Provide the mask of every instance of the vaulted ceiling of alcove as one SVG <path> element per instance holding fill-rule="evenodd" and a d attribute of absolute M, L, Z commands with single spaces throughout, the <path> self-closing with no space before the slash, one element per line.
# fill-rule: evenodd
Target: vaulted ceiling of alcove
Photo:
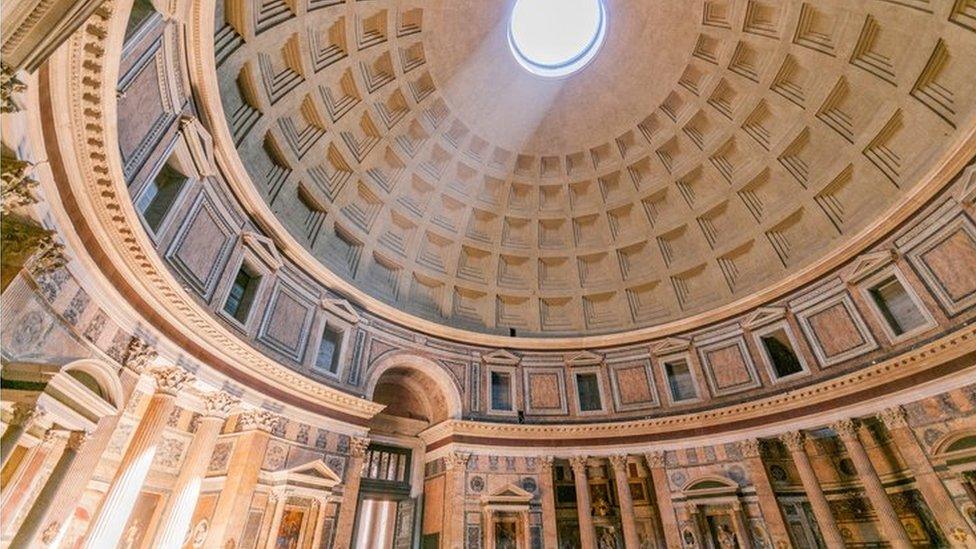
<path fill-rule="evenodd" d="M 560 336 L 617 332 L 674 320 L 733 301 L 780 280 L 826 254 L 877 219 L 913 186 L 973 124 L 974 89 L 969 71 L 976 56 L 976 17 L 972 3 L 929 0 L 707 0 L 700 2 L 606 0 L 610 18 L 606 43 L 590 66 L 565 80 L 543 81 L 524 72 L 510 56 L 505 39 L 506 3 L 477 0 L 225 0 L 218 2 L 215 44 L 223 104 L 228 124 L 252 181 L 284 226 L 327 267 L 376 298 L 423 318 L 476 331 Z"/>

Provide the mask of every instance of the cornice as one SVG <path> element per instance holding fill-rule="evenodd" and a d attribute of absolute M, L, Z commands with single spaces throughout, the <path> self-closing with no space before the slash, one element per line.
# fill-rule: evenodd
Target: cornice
<path fill-rule="evenodd" d="M 431 451 L 450 444 L 527 446 L 532 447 L 593 447 L 651 443 L 664 445 L 686 440 L 690 436 L 702 436 L 734 432 L 740 440 L 744 432 L 773 429 L 776 433 L 828 424 L 837 418 L 875 414 L 894 405 L 926 397 L 963 383 L 976 381 L 976 326 L 970 325 L 913 350 L 839 377 L 778 395 L 700 412 L 629 421 L 582 424 L 522 424 L 459 420 L 448 420 L 419 434 Z"/>
<path fill-rule="evenodd" d="M 89 254 L 128 301 L 152 325 L 171 338 L 187 342 L 187 351 L 240 383 L 253 387 L 270 396 L 330 417 L 361 425 L 384 407 L 313 381 L 262 355 L 218 323 L 214 317 L 194 301 L 165 268 L 139 222 L 126 187 L 119 150 L 110 144 L 118 143 L 115 92 L 120 59 L 105 52 L 121 52 L 127 14 L 114 11 L 114 3 L 109 1 L 52 57 L 44 69 L 40 84 L 43 107 L 51 113 L 45 120 L 45 139 L 59 191 L 75 229 L 81 233 Z"/>

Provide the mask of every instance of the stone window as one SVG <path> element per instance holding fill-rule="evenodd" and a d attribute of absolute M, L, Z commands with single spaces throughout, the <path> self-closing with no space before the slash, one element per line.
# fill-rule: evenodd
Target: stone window
<path fill-rule="evenodd" d="M 583 373 L 575 375 L 576 379 L 577 392 L 580 410 L 582 412 L 601 411 L 602 407 L 599 383 L 598 378 L 596 373 Z"/>
<path fill-rule="evenodd" d="M 665 362 L 664 366 L 672 401 L 677 402 L 696 399 L 697 395 L 694 379 L 692 375 L 687 361 L 683 359 Z"/>
<path fill-rule="evenodd" d="M 154 234 L 158 232 L 179 196 L 187 181 L 187 177 L 166 163 L 156 176 L 148 182 L 136 203 L 136 207 L 147 225 Z"/>
<path fill-rule="evenodd" d="M 916 304 L 912 297 L 897 277 L 892 275 L 870 288 L 868 292 L 878 311 L 895 336 L 900 336 L 920 328 L 927 324 L 926 317 Z"/>
<path fill-rule="evenodd" d="M 493 371 L 490 374 L 491 406 L 492 410 L 507 411 L 512 411 L 511 384 L 511 374 L 503 372 Z"/>
<path fill-rule="evenodd" d="M 241 265 L 228 293 L 224 306 L 224 312 L 243 324 L 245 323 L 249 313 L 259 286 L 261 277 L 255 274 L 245 265 Z"/>
<path fill-rule="evenodd" d="M 784 329 L 780 327 L 761 336 L 760 339 L 776 378 L 782 378 L 803 372 L 804 367 L 794 350 L 792 341 Z"/>
<path fill-rule="evenodd" d="M 316 371 L 327 372 L 333 374 L 337 373 L 339 368 L 339 360 L 343 336 L 342 332 L 334 327 L 326 324 L 323 330 L 314 367 Z"/>

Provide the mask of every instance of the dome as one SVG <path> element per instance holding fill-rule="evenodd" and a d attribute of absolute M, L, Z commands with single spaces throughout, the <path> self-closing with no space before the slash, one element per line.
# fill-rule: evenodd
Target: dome
<path fill-rule="evenodd" d="M 200 547 L 435 548 L 972 546 L 976 536 L 976 107 L 976 4 L 971 0 L 7 0 L 0 31 L 0 305 L 2 541 L 7 547 Z"/>

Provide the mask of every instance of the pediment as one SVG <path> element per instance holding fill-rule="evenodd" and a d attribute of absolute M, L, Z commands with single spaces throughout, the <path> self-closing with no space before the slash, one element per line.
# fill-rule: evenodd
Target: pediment
<path fill-rule="evenodd" d="M 183 116 L 180 121 L 180 131 L 183 135 L 186 142 L 196 170 L 200 177 L 207 177 L 215 175 L 215 160 L 213 140 L 211 135 L 198 118 L 191 116 Z"/>
<path fill-rule="evenodd" d="M 871 275 L 891 263 L 894 259 L 894 251 L 886 249 L 862 255 L 855 259 L 852 269 L 844 279 L 849 282 L 856 282 Z"/>
<path fill-rule="evenodd" d="M 681 338 L 670 337 L 658 342 L 656 342 L 651 344 L 651 350 L 654 355 L 664 355 L 687 350 L 690 346 L 691 342 L 689 340 Z"/>
<path fill-rule="evenodd" d="M 482 496 L 482 503 L 487 505 L 496 504 L 523 504 L 528 505 L 534 495 L 515 483 L 509 483 L 492 493 Z"/>
<path fill-rule="evenodd" d="M 786 317 L 786 309 L 782 307 L 761 307 L 746 317 L 742 323 L 744 327 L 749 329 L 756 328 L 781 319 Z"/>
<path fill-rule="evenodd" d="M 273 271 L 277 271 L 283 264 L 281 257 L 274 243 L 268 238 L 253 232 L 245 232 L 242 237 L 246 245 Z"/>
<path fill-rule="evenodd" d="M 322 485 L 328 487 L 341 483 L 342 478 L 322 461 L 317 459 L 312 461 L 301 464 L 288 469 L 275 472 L 273 475 L 276 481 L 292 484 Z"/>
<path fill-rule="evenodd" d="M 963 177 L 963 181 L 957 193 L 957 199 L 960 203 L 967 204 L 976 204 L 976 166 L 971 166 L 965 171 L 967 172 Z"/>
<path fill-rule="evenodd" d="M 341 318 L 353 324 L 358 323 L 361 318 L 358 313 L 348 301 L 340 298 L 325 297 L 321 300 L 323 308 Z"/>
<path fill-rule="evenodd" d="M 605 358 L 602 355 L 585 350 L 565 356 L 565 363 L 569 366 L 588 366 L 601 364 Z"/>
<path fill-rule="evenodd" d="M 481 356 L 483 361 L 483 362 L 487 364 L 512 366 L 520 364 L 521 358 L 507 350 L 499 349 Z"/>

